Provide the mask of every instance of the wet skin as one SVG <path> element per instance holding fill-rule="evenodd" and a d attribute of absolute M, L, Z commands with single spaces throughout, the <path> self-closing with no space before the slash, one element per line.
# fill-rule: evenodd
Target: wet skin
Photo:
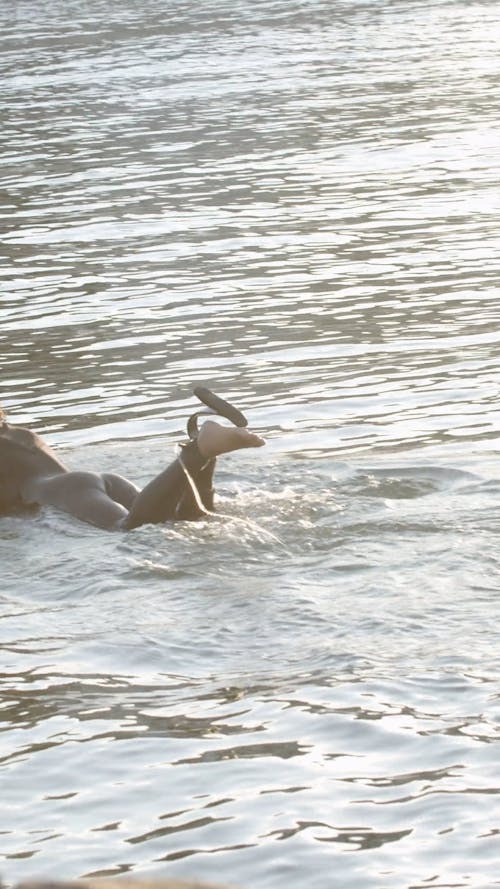
<path fill-rule="evenodd" d="M 17 506 L 46 505 L 54 506 L 79 519 L 104 529 L 132 529 L 140 525 L 178 519 L 195 520 L 213 509 L 213 495 L 212 482 L 216 456 L 243 448 L 263 446 L 264 442 L 260 437 L 242 428 L 225 427 L 209 420 L 201 428 L 197 438 L 183 447 L 180 456 L 141 490 L 130 481 L 117 474 L 69 470 L 39 436 L 27 429 L 3 422 L 0 427 L 0 510 L 7 513 Z"/>

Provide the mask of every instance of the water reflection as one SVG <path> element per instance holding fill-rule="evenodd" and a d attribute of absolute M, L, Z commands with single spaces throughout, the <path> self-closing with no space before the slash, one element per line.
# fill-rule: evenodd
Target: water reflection
<path fill-rule="evenodd" d="M 488 5 L 431 4 L 424 21 L 403 4 L 368 8 L 362 4 L 309 3 L 306 11 L 279 3 L 251 12 L 245 3 L 215 9 L 209 1 L 194 9 L 176 3 L 168 15 L 151 1 L 145 12 L 115 23 L 95 2 L 91 28 L 85 9 L 75 2 L 72 28 L 66 29 L 68 8 L 54 4 L 49 31 L 41 13 L 6 21 L 3 96 L 16 110 L 18 122 L 7 127 L 4 147 L 6 248 L 11 264 L 2 310 L 2 348 L 6 369 L 3 400 L 18 414 L 67 440 L 92 427 L 98 439 L 111 420 L 120 436 L 134 434 L 140 421 L 169 414 L 168 429 L 173 430 L 193 384 L 201 380 L 247 395 L 251 409 L 277 402 L 293 417 L 317 429 L 305 404 L 319 405 L 328 426 L 344 428 L 343 443 L 357 447 L 356 434 L 336 411 L 351 376 L 358 380 L 353 411 L 372 441 L 407 447 L 456 435 L 471 441 L 498 434 L 498 413 L 489 408 L 497 381 L 498 339 L 494 303 L 498 238 L 495 225 L 496 104 L 491 80 L 495 62 L 495 15 Z M 34 67 L 19 38 L 30 26 L 44 55 L 43 67 Z M 272 410 L 256 414 L 263 426 L 272 422 Z M 432 410 L 443 419 L 436 430 Z M 442 395 L 428 404 L 428 391 Z"/>
<path fill-rule="evenodd" d="M 2 120 L 0 225 L 5 263 L 0 269 L 1 402 L 15 421 L 32 424 L 70 452 L 70 465 L 116 470 L 144 482 L 165 461 L 165 446 L 183 432 L 193 385 L 202 381 L 235 400 L 269 439 L 264 462 L 230 462 L 218 477 L 225 517 L 190 529 L 157 528 L 117 539 L 47 512 L 1 521 L 2 802 L 2 871 L 12 880 L 35 873 L 107 876 L 146 869 L 246 885 L 324 889 L 335 871 L 343 886 L 488 885 L 496 879 L 497 711 L 498 440 L 498 47 L 500 28 L 496 3 L 434 0 L 428 3 L 296 0 L 110 3 L 53 0 L 49 6 L 22 1 L 0 5 L 0 95 Z"/>
<path fill-rule="evenodd" d="M 467 678 L 394 684 L 393 679 L 332 683 L 328 676 L 318 673 L 315 682 L 282 678 L 238 687 L 239 711 L 234 710 L 234 691 L 175 676 L 156 677 L 149 685 L 118 676 L 65 677 L 40 671 L 5 679 L 17 698 L 6 719 L 12 741 L 21 725 L 28 734 L 16 760 L 16 774 L 6 769 L 4 787 L 8 799 L 24 799 L 26 783 L 18 779 L 37 771 L 37 791 L 32 803 L 38 818 L 38 829 L 25 835 L 6 832 L 8 860 L 22 861 L 42 852 L 47 841 L 55 855 L 65 839 L 64 825 L 68 817 L 84 831 L 87 854 L 96 873 L 134 869 L 142 863 L 177 861 L 198 856 L 267 846 L 278 840 L 291 845 L 303 871 L 314 858 L 314 847 L 327 843 L 351 852 L 402 846 L 426 825 L 428 841 L 458 832 L 450 847 L 456 851 L 461 838 L 456 819 L 465 794 L 485 825 L 482 799 L 497 792 L 492 781 L 495 759 L 470 747 L 450 730 L 461 722 L 460 711 L 466 693 L 476 727 L 488 731 L 488 717 L 478 716 L 487 701 L 490 682 Z M 104 868 L 99 842 L 101 833 L 112 843 L 115 859 Z M 427 763 L 426 768 L 400 770 L 409 761 Z M 308 854 L 300 844 L 302 834 L 312 843 Z M 367 727 L 364 732 L 353 727 L 361 721 Z M 235 738 L 228 748 L 227 734 Z M 130 803 L 126 816 L 123 804 Z"/>

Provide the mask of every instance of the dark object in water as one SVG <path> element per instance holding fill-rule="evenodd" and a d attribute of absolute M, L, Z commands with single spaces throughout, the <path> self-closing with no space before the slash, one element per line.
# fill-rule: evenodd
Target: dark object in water
<path fill-rule="evenodd" d="M 181 520 L 196 520 L 213 512 L 213 476 L 217 457 L 239 449 L 261 447 L 265 441 L 246 428 L 246 418 L 235 407 L 202 387 L 195 391 L 211 411 L 216 410 L 235 424 L 231 428 L 215 422 L 206 422 L 197 430 L 196 417 L 192 418 L 190 426 L 196 426 L 196 434 L 181 445 L 179 456 L 141 489 L 119 474 L 69 470 L 43 440 L 29 429 L 9 424 L 0 417 L 0 514 L 8 515 L 25 506 L 52 506 L 104 530 L 131 530 L 142 525 Z"/>
<path fill-rule="evenodd" d="M 187 431 L 190 438 L 196 438 L 198 430 L 197 423 L 198 417 L 202 415 L 215 414 L 225 418 L 238 427 L 247 427 L 248 421 L 244 414 L 231 404 L 215 394 L 205 387 L 196 387 L 193 391 L 196 397 L 209 408 L 209 411 L 199 411 L 193 414 L 189 419 L 187 425 Z"/>

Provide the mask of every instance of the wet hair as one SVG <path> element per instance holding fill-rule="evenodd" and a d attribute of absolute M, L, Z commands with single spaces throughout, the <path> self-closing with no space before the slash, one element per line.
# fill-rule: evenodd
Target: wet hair
<path fill-rule="evenodd" d="M 23 503 L 19 487 L 15 480 L 14 480 L 7 475 L 0 472 L 0 516 L 11 514 L 19 510 L 23 505 Z"/>
<path fill-rule="evenodd" d="M 22 497 L 21 492 L 22 486 L 26 479 L 40 471 L 52 470 L 64 467 L 51 449 L 37 434 L 26 428 L 8 424 L 3 417 L 0 426 L 0 514 L 10 512 L 22 506 Z"/>
<path fill-rule="evenodd" d="M 22 503 L 17 474 L 12 460 L 13 450 L 12 444 L 2 432 L 5 427 L 4 414 L 0 407 L 0 516 L 14 512 Z"/>
<path fill-rule="evenodd" d="M 41 437 L 31 430 L 25 427 L 8 423 L 0 408 L 0 468 L 2 457 L 2 449 L 7 448 L 9 454 L 16 452 L 27 454 L 43 454 L 50 458 L 52 462 L 61 465 L 56 455 L 49 445 L 45 443 Z"/>

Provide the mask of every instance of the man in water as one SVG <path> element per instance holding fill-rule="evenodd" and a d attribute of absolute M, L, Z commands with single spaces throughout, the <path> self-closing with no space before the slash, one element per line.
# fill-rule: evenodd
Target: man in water
<path fill-rule="evenodd" d="M 233 421 L 237 427 L 227 427 L 213 421 L 206 421 L 198 431 L 195 414 L 188 423 L 189 441 L 182 445 L 179 457 L 141 490 L 128 480 L 116 474 L 69 470 L 39 436 L 25 428 L 9 424 L 0 409 L 0 514 L 5 514 L 23 506 L 42 505 L 54 506 L 79 519 L 106 530 L 121 529 L 129 530 L 144 524 L 165 522 L 171 520 L 194 520 L 213 510 L 213 493 L 212 482 L 216 459 L 219 455 L 240 449 L 264 446 L 264 440 L 246 429 L 246 419 L 239 411 L 207 390 L 199 387 L 194 393 L 215 412 Z"/>

